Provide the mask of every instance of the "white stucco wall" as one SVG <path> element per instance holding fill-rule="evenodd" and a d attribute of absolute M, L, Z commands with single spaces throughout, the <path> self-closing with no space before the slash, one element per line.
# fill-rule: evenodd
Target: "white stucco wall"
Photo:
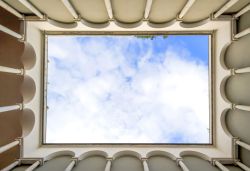
<path fill-rule="evenodd" d="M 29 104 L 25 105 L 34 111 L 36 119 L 34 129 L 28 136 L 24 138 L 24 157 L 43 157 L 53 152 L 67 149 L 75 152 L 77 156 L 85 152 L 92 150 L 103 150 L 110 156 L 119 151 L 126 150 L 132 150 L 140 153 L 144 158 L 148 152 L 155 150 L 160 150 L 167 151 L 177 156 L 178 156 L 181 151 L 192 150 L 201 152 L 211 157 L 231 157 L 231 150 L 232 146 L 230 137 L 225 134 L 221 126 L 220 117 L 223 110 L 230 106 L 222 98 L 220 94 L 220 84 L 222 80 L 229 72 L 223 69 L 220 63 L 220 53 L 225 44 L 228 44 L 231 40 L 231 25 L 230 21 L 210 21 L 209 23 L 193 28 L 182 28 L 178 22 L 171 26 L 164 28 L 153 28 L 144 23 L 140 26 L 136 28 L 130 29 L 120 28 L 112 22 L 108 27 L 101 29 L 94 29 L 86 27 L 79 23 L 77 28 L 71 29 L 65 29 L 57 28 L 46 22 L 29 22 L 27 25 L 27 41 L 32 44 L 36 52 L 37 61 L 33 69 L 25 72 L 33 78 L 36 84 L 36 94 L 33 100 Z M 42 125 L 40 125 L 42 117 L 41 108 L 43 107 L 41 101 L 43 98 L 41 93 L 42 83 L 42 64 L 44 56 L 43 47 L 43 37 L 41 33 L 42 30 L 53 31 L 203 31 L 208 31 L 215 30 L 215 58 L 214 62 L 215 74 L 216 76 L 214 81 L 215 83 L 215 114 L 214 112 L 215 136 L 216 141 L 215 146 L 194 147 L 196 146 L 99 146 L 85 146 L 81 145 L 75 146 L 40 146 L 41 131 Z"/>

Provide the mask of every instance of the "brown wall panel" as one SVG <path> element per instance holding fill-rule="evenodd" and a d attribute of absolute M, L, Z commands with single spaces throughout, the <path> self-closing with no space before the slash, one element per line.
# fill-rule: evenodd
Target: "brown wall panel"
<path fill-rule="evenodd" d="M 18 19 L 16 16 L 10 13 L 1 7 L 0 8 L 0 24 L 18 33 L 22 34 L 23 32 L 23 23 L 22 23 L 23 21 Z"/>
<path fill-rule="evenodd" d="M 17 68 L 23 68 L 23 66 L 21 60 L 21 56 L 23 52 L 24 48 L 24 43 L 23 43 L 19 41 L 15 38 L 1 31 L 0 32 L 0 65 L 3 66 Z"/>
<path fill-rule="evenodd" d="M 22 103 L 23 102 L 23 98 L 21 93 L 21 89 L 23 78 L 24 77 L 19 75 L 7 73 L 1 73 L 0 71 L 0 106 L 9 106 L 14 105 L 18 103 Z"/>
<path fill-rule="evenodd" d="M 6 145 L 7 144 L 13 142 L 16 138 L 21 137 L 22 132 L 21 128 L 20 119 L 21 121 L 22 111 L 16 110 L 17 111 L 12 111 L 0 113 L 0 146 Z"/>
<path fill-rule="evenodd" d="M 20 147 L 18 146 L 16 146 L 7 151 L 1 154 L 0 155 L 0 170 L 4 168 L 10 164 L 14 162 L 16 162 L 14 161 L 20 157 Z"/>
<path fill-rule="evenodd" d="M 18 103 L 22 103 L 23 99 L 21 92 L 21 89 L 23 78 L 24 77 L 19 75 L 7 73 L 1 73 L 0 71 L 0 106 L 7 106 L 14 105 Z"/>

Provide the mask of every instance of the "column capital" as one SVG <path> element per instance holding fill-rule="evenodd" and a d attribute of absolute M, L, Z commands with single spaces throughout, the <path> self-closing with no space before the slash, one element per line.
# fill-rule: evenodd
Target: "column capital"
<path fill-rule="evenodd" d="M 234 68 L 230 69 L 230 71 L 231 75 L 235 75 L 236 73 Z"/>
<path fill-rule="evenodd" d="M 113 161 L 113 157 L 107 157 L 106 160 L 109 161 Z"/>
<path fill-rule="evenodd" d="M 22 69 L 20 69 L 20 73 L 16 74 L 18 75 L 22 75 L 21 76 L 25 75 L 25 71 L 22 67 Z"/>
<path fill-rule="evenodd" d="M 178 166 L 180 164 L 178 163 L 184 160 L 181 158 L 176 158 L 176 162 Z"/>
<path fill-rule="evenodd" d="M 240 141 L 240 138 L 236 137 L 233 137 L 232 139 L 233 143 L 237 144 L 236 143 L 236 141 Z"/>
<path fill-rule="evenodd" d="M 240 162 L 240 159 L 234 159 L 234 163 L 237 164 L 235 163 Z"/>
<path fill-rule="evenodd" d="M 211 164 L 214 166 L 216 166 L 216 162 L 219 161 L 215 159 L 211 159 Z"/>
<path fill-rule="evenodd" d="M 231 104 L 231 109 L 234 110 L 236 109 L 236 104 L 231 103 L 233 104 Z"/>
<path fill-rule="evenodd" d="M 72 161 L 76 162 L 74 163 L 77 164 L 78 164 L 79 160 L 79 158 L 77 157 L 72 157 Z"/>
<path fill-rule="evenodd" d="M 15 104 L 19 106 L 19 110 L 23 110 L 24 108 L 24 104 L 22 103 L 17 103 L 19 104 Z"/>
<path fill-rule="evenodd" d="M 14 140 L 19 141 L 19 145 L 22 146 L 23 144 L 23 138 L 21 137 L 19 137 Z"/>

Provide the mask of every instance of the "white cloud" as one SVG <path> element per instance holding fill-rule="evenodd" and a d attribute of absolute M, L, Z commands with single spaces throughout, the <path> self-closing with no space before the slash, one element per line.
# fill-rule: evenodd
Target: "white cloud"
<path fill-rule="evenodd" d="M 153 45 L 151 41 L 143 41 L 131 38 L 112 38 L 95 40 L 91 39 L 87 42 L 81 41 L 75 37 L 61 37 L 57 38 L 51 37 L 49 40 L 49 54 L 50 58 L 49 69 L 49 93 L 48 102 L 49 108 L 47 116 L 47 142 L 54 143 L 171 143 L 176 142 L 197 143 L 208 143 L 209 134 L 207 128 L 209 128 L 208 79 L 208 75 L 207 66 L 201 63 L 190 59 L 190 55 L 187 49 L 177 50 L 167 44 L 164 54 L 157 54 L 153 52 Z M 165 58 L 162 62 L 153 62 L 149 60 L 158 57 L 154 55 L 161 55 Z M 136 51 L 129 52 L 128 50 L 132 45 L 136 45 Z"/>

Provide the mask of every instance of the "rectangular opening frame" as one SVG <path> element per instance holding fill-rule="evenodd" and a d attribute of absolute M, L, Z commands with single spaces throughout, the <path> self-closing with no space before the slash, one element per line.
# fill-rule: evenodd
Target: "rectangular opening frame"
<path fill-rule="evenodd" d="M 215 122 L 214 118 L 215 112 L 215 95 L 214 88 L 215 84 L 214 82 L 215 78 L 214 63 L 215 49 L 214 51 L 215 41 L 214 43 L 215 35 L 215 31 L 44 31 L 43 34 L 44 39 L 43 40 L 43 55 L 44 57 L 42 63 L 42 76 L 41 95 L 43 99 L 41 101 L 41 120 L 40 127 L 41 125 L 40 138 L 40 146 L 52 146 L 56 147 L 71 146 L 78 146 L 83 147 L 88 146 L 100 146 L 98 147 L 107 146 L 115 146 L 119 147 L 123 146 L 148 147 L 162 146 L 171 147 L 203 147 L 210 147 L 215 145 Z M 47 82 L 48 76 L 48 35 L 61 36 L 59 35 L 68 36 L 73 36 L 108 35 L 114 36 L 115 35 L 149 35 L 209 35 L 209 50 L 208 73 L 209 103 L 209 143 L 46 143 L 46 138 L 47 104 L 47 88 L 48 80 Z"/>

